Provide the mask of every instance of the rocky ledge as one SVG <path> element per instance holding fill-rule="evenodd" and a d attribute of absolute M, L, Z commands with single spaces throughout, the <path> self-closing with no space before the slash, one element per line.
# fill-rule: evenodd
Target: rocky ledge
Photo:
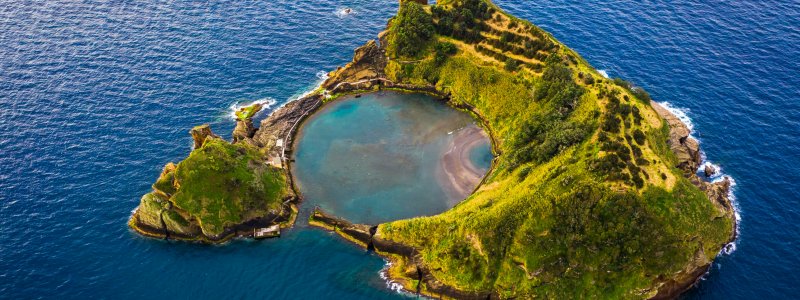
<path fill-rule="evenodd" d="M 389 269 L 389 277 L 410 291 L 414 291 L 413 287 L 426 286 L 425 295 L 441 298 L 466 299 L 496 299 L 500 296 L 494 292 L 467 292 L 444 284 L 436 279 L 426 267 L 421 258 L 418 250 L 407 245 L 382 238 L 377 231 L 379 225 L 353 224 L 343 219 L 327 214 L 316 207 L 309 223 L 314 226 L 333 231 L 348 240 L 391 260 L 393 265 L 403 266 L 402 270 Z M 669 129 L 668 145 L 677 158 L 676 167 L 684 171 L 684 176 L 705 193 L 718 209 L 720 213 L 716 218 L 727 218 L 735 220 L 733 207 L 729 197 L 731 181 L 726 177 L 716 182 L 705 181 L 696 174 L 701 163 L 699 142 L 690 136 L 691 131 L 680 119 L 655 102 L 651 102 L 658 115 L 667 122 Z M 383 71 L 386 61 L 385 52 L 373 41 L 357 49 L 352 63 L 331 73 L 330 79 L 323 84 L 327 92 L 347 92 L 388 88 L 430 93 L 446 99 L 450 96 L 443 93 L 432 86 L 420 86 L 396 84 L 387 79 Z M 652 299 L 674 299 L 690 288 L 706 273 L 712 262 L 713 254 L 707 255 L 700 247 L 691 262 L 680 271 L 669 277 L 659 278 L 654 287 L 656 292 Z M 457 108 L 469 110 L 490 129 L 485 119 L 471 107 L 461 104 Z M 735 240 L 735 229 L 732 234 L 728 242 Z"/>
<path fill-rule="evenodd" d="M 256 132 L 251 119 L 262 107 L 259 103 L 244 108 L 237 114 L 239 118 L 233 134 L 233 142 L 225 141 L 211 131 L 208 125 L 197 126 L 190 131 L 195 145 L 188 158 L 177 164 L 168 163 L 152 187 L 152 191 L 141 198 L 140 204 L 130 218 L 129 225 L 136 231 L 149 237 L 219 243 L 236 236 L 252 236 L 257 228 L 263 228 L 277 224 L 290 225 L 295 215 L 296 194 L 288 187 L 289 177 L 285 169 L 271 164 L 252 138 Z"/>
<path fill-rule="evenodd" d="M 660 117 L 666 121 L 669 127 L 669 137 L 667 142 L 677 159 L 676 167 L 684 172 L 684 176 L 688 178 L 690 182 L 704 192 L 720 213 L 716 218 L 726 218 L 734 220 L 732 233 L 727 243 L 733 242 L 736 238 L 735 221 L 735 212 L 730 197 L 731 180 L 727 176 L 716 182 L 707 182 L 697 175 L 701 162 L 701 151 L 698 141 L 691 136 L 691 131 L 687 125 L 667 109 L 655 102 L 650 103 Z M 706 273 L 712 262 L 708 255 L 700 248 L 691 263 L 671 278 L 666 278 L 659 284 L 657 295 L 652 299 L 668 299 L 675 298 L 690 288 Z M 708 178 L 715 171 L 704 168 L 704 172 Z"/>

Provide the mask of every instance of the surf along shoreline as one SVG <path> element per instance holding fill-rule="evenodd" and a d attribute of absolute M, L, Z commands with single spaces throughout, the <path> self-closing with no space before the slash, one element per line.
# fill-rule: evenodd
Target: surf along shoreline
<path fill-rule="evenodd" d="M 497 140 L 490 124 L 480 112 L 470 105 L 451 101 L 449 94 L 439 91 L 433 86 L 424 86 L 397 84 L 386 78 L 383 69 L 387 60 L 384 50 L 375 41 L 371 41 L 356 50 L 353 61 L 331 73 L 330 78 L 324 82 L 315 94 L 296 100 L 298 103 L 286 108 L 293 111 L 298 107 L 313 107 L 310 113 L 303 113 L 303 118 L 297 119 L 294 129 L 286 132 L 288 153 L 292 152 L 297 130 L 307 118 L 325 104 L 345 96 L 381 91 L 391 91 L 428 94 L 456 109 L 470 113 L 489 138 L 494 158 L 491 166 L 472 191 L 470 195 L 482 187 L 483 183 L 492 176 L 498 156 L 503 154 L 499 152 Z M 375 236 L 379 224 L 354 224 L 346 220 L 327 213 L 316 207 L 309 219 L 309 225 L 333 231 L 345 239 L 368 250 L 373 251 L 389 261 L 386 273 L 389 280 L 402 286 L 405 291 L 427 296 L 460 299 L 474 299 L 499 298 L 497 294 L 493 293 L 462 291 L 439 282 L 422 263 L 418 250 L 412 247 Z M 685 175 L 695 185 L 708 194 L 711 201 L 733 213 L 733 205 L 729 198 L 731 182 L 726 176 L 722 181 L 712 182 L 705 181 L 695 174 L 701 162 L 699 146 L 691 135 L 691 130 L 676 116 L 653 101 L 652 106 L 669 127 L 670 137 L 668 144 L 679 159 L 679 164 Z M 703 262 L 692 266 L 674 278 L 665 280 L 654 299 L 674 298 L 692 287 L 710 268 L 712 262 Z M 732 242 L 737 238 L 735 229 L 728 242 Z M 276 116 L 282 116 L 288 113 L 276 111 Z M 314 101 L 320 101 L 320 105 L 306 104 Z M 301 196 L 296 186 L 292 185 L 294 191 Z M 286 163 L 290 164 L 294 161 L 287 158 Z M 425 290 L 419 288 L 424 284 Z M 265 121 L 262 126 L 270 123 Z"/>
<path fill-rule="evenodd" d="M 404 290 L 433 297 L 439 297 L 463 299 L 482 299 L 500 297 L 496 293 L 462 291 L 439 282 L 425 267 L 420 258 L 417 249 L 400 243 L 382 239 L 376 235 L 378 225 L 354 224 L 315 208 L 308 224 L 336 232 L 344 238 L 380 255 L 389 260 L 387 274 L 389 280 L 402 286 Z M 371 41 L 357 49 L 352 62 L 331 73 L 329 80 L 322 84 L 321 94 L 334 99 L 341 95 L 362 93 L 380 90 L 394 90 L 404 92 L 426 93 L 435 96 L 454 108 L 469 112 L 485 131 L 489 137 L 495 157 L 491 167 L 483 177 L 473 192 L 481 188 L 486 179 L 492 176 L 499 154 L 497 141 L 490 124 L 477 109 L 466 104 L 452 102 L 449 95 L 438 90 L 433 86 L 420 86 L 397 84 L 387 79 L 383 71 L 388 58 L 377 43 Z M 656 103 L 650 103 L 667 125 L 670 133 L 668 143 L 673 153 L 678 157 L 680 169 L 684 170 L 684 176 L 708 195 L 710 201 L 721 207 L 730 214 L 735 214 L 730 198 L 731 180 L 727 177 L 720 181 L 714 182 L 705 181 L 696 174 L 701 162 L 699 143 L 690 136 L 691 129 L 676 116 Z M 709 269 L 713 261 L 697 260 L 672 278 L 665 278 L 658 287 L 654 299 L 674 298 L 692 287 Z M 737 238 L 735 229 L 727 242 L 731 243 Z M 732 226 L 736 226 L 735 218 Z"/>
<path fill-rule="evenodd" d="M 380 44 L 373 40 L 356 49 L 352 62 L 330 73 L 328 79 L 312 92 L 276 109 L 265 119 L 261 121 L 259 128 L 237 121 L 237 129 L 241 126 L 247 128 L 245 136 L 240 136 L 239 141 L 257 146 L 266 157 L 269 164 L 279 167 L 286 173 L 287 184 L 295 196 L 284 202 L 286 209 L 292 216 L 279 222 L 281 227 L 292 227 L 298 214 L 297 206 L 304 199 L 292 175 L 293 154 L 296 140 L 303 123 L 326 104 L 346 96 L 382 91 L 428 94 L 456 109 L 470 113 L 487 135 L 495 158 L 490 167 L 470 194 L 481 188 L 486 180 L 493 175 L 500 152 L 495 134 L 490 124 L 480 111 L 468 104 L 451 101 L 450 94 L 438 90 L 435 86 L 400 84 L 389 80 L 384 71 L 389 59 L 382 45 L 387 45 L 385 32 L 379 35 Z M 463 291 L 439 282 L 421 261 L 418 250 L 406 245 L 376 236 L 378 225 L 354 224 L 315 208 L 309 219 L 310 225 L 333 231 L 348 240 L 389 260 L 390 267 L 385 271 L 390 281 L 398 283 L 407 291 L 434 297 L 466 299 L 499 298 L 497 292 L 481 292 Z M 700 162 L 700 152 L 698 143 L 689 136 L 690 129 L 669 111 L 660 108 L 652 101 L 653 108 L 669 127 L 669 148 L 678 156 L 683 173 L 691 182 L 709 195 L 709 199 L 732 213 L 733 207 L 728 196 L 731 184 L 729 179 L 713 183 L 704 181 L 695 174 Z M 685 270 L 671 278 L 665 278 L 657 288 L 659 292 L 652 298 L 674 298 L 693 286 L 707 271 L 712 261 L 701 261 L 688 265 Z M 221 243 L 238 236 L 247 237 L 252 229 L 269 224 L 245 222 L 227 230 L 220 239 L 190 238 L 185 239 L 213 243 Z M 155 237 L 164 237 L 160 231 L 134 226 L 135 213 L 131 220 L 131 227 L 144 235 Z M 736 239 L 735 229 L 728 242 Z"/>

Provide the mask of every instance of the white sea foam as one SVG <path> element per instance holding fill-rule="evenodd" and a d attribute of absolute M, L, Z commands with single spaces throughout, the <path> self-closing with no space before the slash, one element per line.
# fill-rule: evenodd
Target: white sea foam
<path fill-rule="evenodd" d="M 740 209 L 735 194 L 736 182 L 734 178 L 724 173 L 723 168 L 720 166 L 708 160 L 706 153 L 701 150 L 701 160 L 702 162 L 696 171 L 696 173 L 703 173 L 706 166 L 710 166 L 717 170 L 715 174 L 708 179 L 713 183 L 720 182 L 727 178 L 730 182 L 730 188 L 728 192 L 728 198 L 734 210 L 734 214 L 736 222 L 735 232 L 736 238 L 721 249 L 720 254 L 730 254 L 736 251 L 737 242 L 740 237 L 739 227 L 741 220 Z M 698 143 L 701 143 L 700 139 L 691 134 L 694 130 L 694 125 L 689 115 L 689 109 L 676 107 L 667 102 L 659 102 L 659 104 L 669 111 L 685 124 L 690 131 L 690 136 L 698 141 Z"/>
<path fill-rule="evenodd" d="M 599 74 L 606 78 L 609 78 L 609 76 L 606 70 L 604 70 L 600 69 L 602 70 L 597 70 Z"/>
<path fill-rule="evenodd" d="M 399 283 L 390 279 L 388 276 L 388 269 L 392 266 L 391 262 L 387 261 L 384 267 L 379 273 L 380 278 L 384 280 L 386 284 L 387 288 L 397 293 L 405 296 L 418 298 L 425 299 L 429 299 L 426 297 L 418 296 L 404 289 L 402 285 Z"/>
<path fill-rule="evenodd" d="M 229 117 L 234 120 L 237 120 L 236 112 L 237 112 L 242 108 L 250 106 L 256 104 L 260 104 L 263 106 L 262 111 L 266 110 L 277 103 L 277 101 L 271 97 L 267 97 L 250 102 L 244 102 L 234 103 L 230 105 L 229 110 Z"/>
<path fill-rule="evenodd" d="M 686 125 L 689 130 L 693 132 L 694 128 L 694 125 L 691 119 L 688 115 L 690 111 L 686 108 L 679 108 L 674 106 L 668 102 L 657 102 L 662 106 L 670 112 L 677 117 Z"/>
<path fill-rule="evenodd" d="M 356 11 L 351 8 L 338 8 L 335 13 L 337 17 L 342 18 L 356 14 Z"/>
<path fill-rule="evenodd" d="M 318 71 L 316 74 L 317 79 L 312 87 L 309 88 L 300 93 L 295 94 L 289 97 L 286 101 L 281 104 L 275 109 L 285 106 L 286 104 L 316 93 L 321 86 L 329 77 L 327 71 Z"/>
<path fill-rule="evenodd" d="M 735 195 L 736 183 L 735 179 L 729 176 L 726 177 L 730 180 L 730 188 L 728 193 L 728 197 L 734 209 L 734 215 L 736 220 L 736 224 L 735 229 L 736 238 L 725 246 L 721 251 L 723 253 L 729 255 L 736 251 L 737 247 L 737 242 L 740 237 L 740 225 L 741 221 L 740 208 L 737 199 Z"/>

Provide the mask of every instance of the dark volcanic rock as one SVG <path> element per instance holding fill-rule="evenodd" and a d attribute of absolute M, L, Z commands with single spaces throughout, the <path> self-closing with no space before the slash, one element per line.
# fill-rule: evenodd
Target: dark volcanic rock
<path fill-rule="evenodd" d="M 704 174 L 706 177 L 710 177 L 716 174 L 717 171 L 716 168 L 711 165 L 706 165 L 704 169 Z"/>
<path fill-rule="evenodd" d="M 259 103 L 256 103 L 250 106 L 242 108 L 237 114 L 237 120 L 235 128 L 232 134 L 233 140 L 234 143 L 244 141 L 249 139 L 253 137 L 256 131 L 252 121 L 252 117 L 257 113 L 263 109 L 263 105 Z"/>

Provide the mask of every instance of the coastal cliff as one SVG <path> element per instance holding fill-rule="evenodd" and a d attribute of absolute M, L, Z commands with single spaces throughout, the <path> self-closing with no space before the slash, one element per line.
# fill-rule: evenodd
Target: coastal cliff
<path fill-rule="evenodd" d="M 360 48 L 351 63 L 333 73 L 324 93 L 346 86 L 359 91 L 386 88 L 430 91 L 447 99 L 452 106 L 469 109 L 491 136 L 496 153 L 502 153 L 477 191 L 453 209 L 439 215 L 378 224 L 352 224 L 316 209 L 309 223 L 330 230 L 393 261 L 387 275 L 409 291 L 434 297 L 467 299 L 549 297 L 653 298 L 675 298 L 691 286 L 704 274 L 717 254 L 735 237 L 735 216 L 729 197 L 731 181 L 727 178 L 711 183 L 696 175 L 700 162 L 700 149 L 685 123 L 652 101 L 646 92 L 622 79 L 606 79 L 574 52 L 537 27 L 505 13 L 488 1 L 469 0 L 461 1 L 442 1 L 430 6 L 404 2 L 379 39 Z"/>
<path fill-rule="evenodd" d="M 288 180 L 286 172 L 281 168 L 270 165 L 251 139 L 254 133 L 251 118 L 262 107 L 258 104 L 240 110 L 233 143 L 223 140 L 213 133 L 208 125 L 197 126 L 190 131 L 194 141 L 194 149 L 186 159 L 177 164 L 168 163 L 152 187 L 152 191 L 141 198 L 140 204 L 131 217 L 129 224 L 135 231 L 147 236 L 183 240 L 193 240 L 212 243 L 221 242 L 238 235 L 248 236 L 253 233 L 252 229 L 286 222 L 294 216 L 291 204 L 295 196 L 287 184 Z"/>
<path fill-rule="evenodd" d="M 388 89 L 434 94 L 455 107 L 471 112 L 489 135 L 497 158 L 476 192 L 447 212 L 438 215 L 370 225 L 352 223 L 315 209 L 309 223 L 332 231 L 393 261 L 387 275 L 407 290 L 434 297 L 466 299 L 507 298 L 675 298 L 697 281 L 723 247 L 735 238 L 735 216 L 728 196 L 731 183 L 727 178 L 711 183 L 696 175 L 700 162 L 700 146 L 690 135 L 689 128 L 667 110 L 652 102 L 645 91 L 621 79 L 606 79 L 576 53 L 536 26 L 506 13 L 487 0 L 447 0 L 428 5 L 405 0 L 380 37 L 355 50 L 353 61 L 332 72 L 320 88 L 275 110 L 255 128 L 249 111 L 242 111 L 230 144 L 216 137 L 205 126 L 193 130 L 196 148 L 185 162 L 167 165 L 150 193 L 146 194 L 129 222 L 134 229 L 149 236 L 182 238 L 216 242 L 237 234 L 242 229 L 273 224 L 291 224 L 302 195 L 297 195 L 290 170 L 295 134 L 302 122 L 326 103 L 342 95 Z M 181 191 L 208 184 L 202 181 L 187 181 L 184 175 L 213 161 L 223 161 L 209 178 L 228 178 L 227 166 L 242 166 L 236 170 L 262 181 L 268 179 L 284 188 L 264 198 L 258 189 L 240 189 L 242 182 L 229 181 L 218 205 L 193 197 L 193 201 L 180 200 Z M 208 219 L 205 213 L 231 215 L 227 204 L 260 197 L 255 206 L 237 206 L 240 217 L 221 220 Z M 219 153 L 240 153 L 230 157 L 208 159 L 191 166 L 207 147 L 224 149 Z"/>

